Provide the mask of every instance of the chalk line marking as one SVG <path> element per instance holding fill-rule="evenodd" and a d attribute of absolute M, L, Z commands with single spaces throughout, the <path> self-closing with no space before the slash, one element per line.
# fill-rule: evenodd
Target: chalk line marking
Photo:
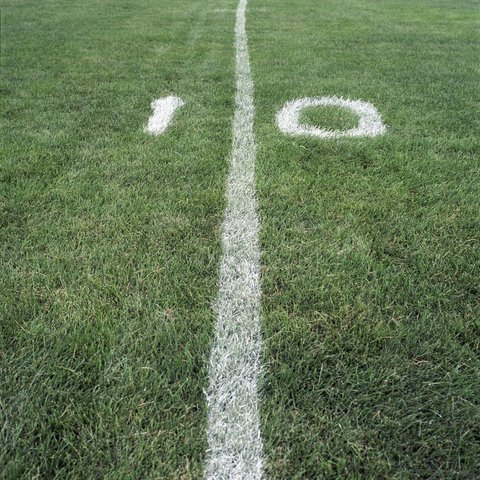
<path fill-rule="evenodd" d="M 359 100 L 353 100 L 334 97 L 318 97 L 298 99 L 286 102 L 282 109 L 278 113 L 276 117 L 278 126 L 283 133 L 291 135 L 308 135 L 323 138 L 356 137 L 363 137 L 361 136 L 373 137 L 385 133 L 386 128 L 381 119 L 381 116 L 372 104 Z M 305 107 L 330 106 L 346 108 L 359 115 L 358 127 L 343 131 L 338 130 L 331 131 L 308 125 L 300 124 L 299 119 L 301 112 Z"/>
<path fill-rule="evenodd" d="M 208 446 L 204 474 L 207 480 L 227 479 L 236 480 L 261 479 L 264 463 L 262 452 L 263 447 L 260 430 L 259 403 L 259 383 L 262 372 L 261 362 L 262 342 L 260 323 L 260 253 L 258 234 L 260 226 L 254 189 L 255 153 L 256 149 L 253 131 L 254 112 L 253 95 L 254 88 L 250 70 L 245 21 L 246 0 L 240 0 L 237 8 L 235 32 L 236 64 L 236 106 L 233 123 L 233 140 L 226 194 L 227 204 L 222 229 L 222 257 L 220 265 L 218 298 L 213 306 L 217 319 L 214 338 L 208 366 L 209 386 L 205 393 L 208 412 L 208 425 L 207 432 Z"/>
<path fill-rule="evenodd" d="M 251 12 L 265 12 L 268 10 L 265 8 L 253 8 L 251 9 L 246 9 L 246 11 Z M 217 12 L 215 13 L 222 12 L 236 12 L 236 10 L 234 9 L 214 9 L 213 12 Z"/>
<path fill-rule="evenodd" d="M 164 132 L 171 121 L 176 110 L 185 104 L 179 97 L 171 96 L 155 100 L 150 104 L 154 112 L 150 118 L 147 127 L 145 127 L 144 131 L 157 135 Z"/>

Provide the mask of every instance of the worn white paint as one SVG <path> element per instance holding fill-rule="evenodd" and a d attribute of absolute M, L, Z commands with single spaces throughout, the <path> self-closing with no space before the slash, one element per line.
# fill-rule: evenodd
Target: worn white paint
<path fill-rule="evenodd" d="M 222 245 L 223 249 L 219 277 L 219 293 L 213 308 L 218 318 L 208 368 L 209 385 L 206 394 L 208 413 L 208 448 L 204 474 L 206 479 L 256 480 L 262 478 L 263 466 L 262 445 L 259 414 L 259 382 L 262 372 L 261 361 L 262 343 L 259 312 L 260 294 L 260 251 L 258 239 L 259 223 L 254 189 L 255 145 L 253 130 L 254 113 L 253 94 L 254 89 L 250 70 L 245 21 L 246 0 L 240 0 L 237 11 L 235 32 L 236 64 L 236 106 L 233 124 L 233 142 L 227 187 L 227 205 L 222 228 Z"/>
<path fill-rule="evenodd" d="M 147 127 L 145 127 L 144 131 L 157 135 L 163 133 L 171 121 L 176 110 L 185 104 L 179 97 L 171 96 L 155 100 L 150 104 L 153 110 L 153 114 L 149 119 Z"/>
<path fill-rule="evenodd" d="M 359 100 L 353 100 L 334 97 L 321 97 L 305 98 L 288 101 L 278 113 L 276 117 L 277 123 L 281 131 L 286 134 L 293 135 L 308 135 L 323 138 L 354 137 L 363 137 L 361 136 L 373 137 L 383 134 L 386 130 L 380 115 L 372 104 Z M 343 131 L 331 131 L 308 125 L 300 124 L 299 119 L 302 109 L 309 107 L 317 107 L 320 106 L 331 106 L 335 107 L 346 108 L 359 115 L 358 127 Z"/>
<path fill-rule="evenodd" d="M 254 8 L 252 9 L 248 9 L 245 11 L 252 12 L 265 12 L 267 11 L 266 8 Z M 234 13 L 237 11 L 234 9 L 214 9 L 213 12 L 230 12 Z"/>

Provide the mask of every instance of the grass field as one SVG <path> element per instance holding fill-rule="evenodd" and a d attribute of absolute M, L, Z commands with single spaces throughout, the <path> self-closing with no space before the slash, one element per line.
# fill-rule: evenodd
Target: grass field
<path fill-rule="evenodd" d="M 246 28 L 255 93 L 256 179 L 261 224 L 263 361 L 265 370 L 260 408 L 268 479 L 480 479 L 480 209 L 479 0 L 248 0 Z M 221 232 L 235 105 L 235 59 L 234 36 L 236 0 L 187 0 L 3 0 L 1 16 L 0 209 L 0 479 L 201 479 L 207 446 L 206 371 L 215 321 L 211 306 L 216 297 L 221 247 Z M 333 95 L 372 103 L 387 127 L 387 134 L 373 138 L 323 139 L 283 135 L 275 123 L 275 115 L 289 99 Z M 185 101 L 162 136 L 144 133 L 154 99 L 175 95 Z M 351 128 L 358 119 L 343 109 L 319 107 L 305 111 L 302 121 L 334 130 Z"/>

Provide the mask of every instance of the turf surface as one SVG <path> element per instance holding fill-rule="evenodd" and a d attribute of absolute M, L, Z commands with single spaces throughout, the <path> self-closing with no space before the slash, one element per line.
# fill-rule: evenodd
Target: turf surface
<path fill-rule="evenodd" d="M 6 2 L 2 10 L 2 89 L 1 237 L 2 257 L 0 278 L 1 340 L 1 421 L 0 476 L 11 478 L 176 478 L 198 478 L 202 473 L 205 448 L 204 363 L 208 357 L 213 318 L 210 306 L 215 295 L 220 247 L 219 225 L 223 214 L 227 159 L 230 150 L 234 87 L 233 34 L 232 25 L 220 25 L 211 12 L 218 4 L 178 2 L 166 9 L 157 1 L 87 1 Z M 170 129 L 160 138 L 143 133 L 154 99 L 173 94 L 180 96 L 186 103 L 178 112 Z"/>
<path fill-rule="evenodd" d="M 257 156 L 257 188 L 262 226 L 262 318 L 265 372 L 261 408 L 268 478 L 474 479 L 480 477 L 480 197 L 478 61 L 478 0 L 354 0 L 296 1 L 248 0 L 247 33 L 255 91 Z M 0 478 L 201 478 L 205 453 L 206 414 L 203 394 L 214 319 L 210 306 L 216 295 L 222 217 L 234 105 L 234 32 L 236 1 L 82 0 L 5 0 L 2 5 L 2 66 L 0 122 Z M 388 128 L 384 137 L 331 140 L 283 136 L 275 124 L 275 115 L 285 102 L 296 98 L 333 95 L 372 102 Z M 175 95 L 185 102 L 164 134 L 157 137 L 144 133 L 153 99 Z M 356 119 L 341 109 L 305 110 L 302 120 L 331 130 L 351 128 Z"/>
<path fill-rule="evenodd" d="M 325 2 L 262 2 L 267 12 L 253 16 L 249 22 L 252 65 L 257 93 L 258 189 L 263 226 L 263 306 L 267 372 L 262 407 L 269 478 L 477 478 L 480 474 L 479 341 L 480 330 L 479 153 L 478 64 L 477 2 L 402 2 L 345 1 Z M 274 115 L 287 99 L 333 95 L 369 101 L 377 108 L 387 126 L 386 135 L 372 139 L 318 140 L 310 137 L 283 137 L 274 124 Z M 320 110 L 311 123 L 340 128 Z"/>

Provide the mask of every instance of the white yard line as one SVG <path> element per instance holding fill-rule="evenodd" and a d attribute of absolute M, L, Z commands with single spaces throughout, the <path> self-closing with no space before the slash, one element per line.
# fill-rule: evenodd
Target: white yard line
<path fill-rule="evenodd" d="M 251 12 L 265 12 L 268 10 L 265 8 L 254 8 L 252 9 L 246 9 L 246 11 Z M 230 12 L 234 13 L 237 11 L 234 9 L 214 9 L 213 12 Z"/>
<path fill-rule="evenodd" d="M 204 474 L 206 479 L 261 479 L 263 470 L 262 441 L 260 431 L 259 406 L 259 382 L 262 372 L 261 361 L 262 343 L 259 312 L 260 290 L 260 251 L 258 239 L 259 223 L 254 189 L 255 145 L 253 130 L 254 111 L 253 96 L 254 89 L 250 70 L 245 23 L 246 0 L 240 0 L 237 11 L 235 32 L 237 93 L 233 129 L 233 146 L 227 186 L 227 205 L 222 228 L 223 233 L 222 240 L 223 253 L 221 259 L 218 298 L 214 306 L 217 317 L 214 340 L 209 362 L 209 385 L 206 395 L 208 411 L 208 448 Z"/>

